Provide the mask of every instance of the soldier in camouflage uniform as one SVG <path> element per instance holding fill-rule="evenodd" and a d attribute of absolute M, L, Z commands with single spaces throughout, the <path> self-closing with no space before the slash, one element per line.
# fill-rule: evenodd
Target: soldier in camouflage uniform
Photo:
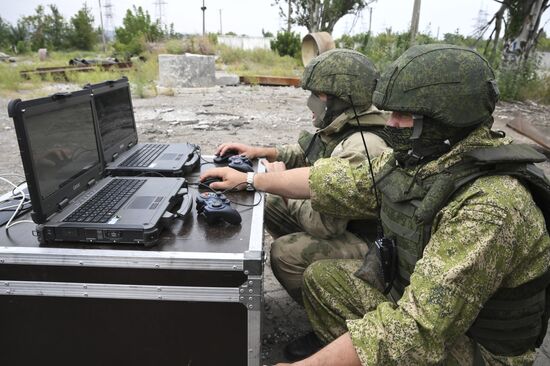
<path fill-rule="evenodd" d="M 370 60 L 360 53 L 345 49 L 334 49 L 319 55 L 306 66 L 302 79 L 302 88 L 312 92 L 307 104 L 314 113 L 313 125 L 319 129 L 313 134 L 302 130 L 297 144 L 269 147 L 256 147 L 235 143 L 224 143 L 218 147 L 217 153 L 222 155 L 231 149 L 250 158 L 265 157 L 271 162 L 282 161 L 287 169 L 310 166 L 320 158 L 337 157 L 345 159 L 354 167 L 366 158 L 362 138 L 362 133 L 372 156 L 377 156 L 387 147 L 383 139 L 379 137 L 387 116 L 372 106 L 372 94 L 378 74 Z M 322 214 L 312 209 L 310 200 L 287 200 L 280 196 L 268 195 L 265 213 L 266 228 L 275 239 L 271 248 L 271 264 L 275 276 L 296 302 L 302 303 L 301 287 L 303 271 L 314 261 L 326 258 L 364 258 L 368 245 L 356 232 L 349 232 L 348 227 L 359 223 L 349 224 L 349 219 Z M 356 119 L 353 106 L 357 115 Z"/>
<path fill-rule="evenodd" d="M 342 159 L 321 159 L 313 167 L 257 175 L 254 184 L 258 189 L 293 197 L 310 198 L 315 209 L 329 214 L 360 218 L 379 212 L 384 236 L 371 247 L 365 260 L 321 260 L 310 265 L 304 274 L 304 300 L 307 313 L 317 335 L 328 345 L 302 363 L 309 365 L 421 365 L 434 364 L 457 365 L 531 365 L 547 323 L 549 310 L 550 242 L 546 220 L 550 219 L 550 182 L 533 163 L 546 159 L 526 146 L 510 144 L 509 140 L 491 131 L 492 115 L 498 96 L 494 73 L 486 61 L 474 51 L 449 45 L 413 46 L 392 64 L 378 82 L 373 101 L 379 107 L 393 112 L 386 129 L 393 151 L 354 168 Z M 228 171 L 214 171 L 205 175 L 222 176 L 228 187 L 243 177 Z M 286 178 L 296 182 L 291 191 L 283 186 Z M 370 168 L 376 178 L 379 200 L 374 189 Z"/>

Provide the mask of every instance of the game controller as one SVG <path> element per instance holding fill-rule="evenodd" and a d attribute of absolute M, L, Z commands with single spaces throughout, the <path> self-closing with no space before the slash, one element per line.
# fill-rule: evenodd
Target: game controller
<path fill-rule="evenodd" d="M 217 153 L 213 159 L 213 162 L 218 165 L 227 164 L 230 158 L 231 157 L 239 154 L 237 150 L 232 149 L 228 149 L 223 155 L 219 156 Z"/>
<path fill-rule="evenodd" d="M 230 157 L 228 166 L 239 171 L 244 172 L 253 172 L 252 162 L 245 156 L 243 155 L 236 155 Z"/>
<path fill-rule="evenodd" d="M 218 182 L 222 182 L 223 180 L 222 178 L 213 176 L 214 177 L 210 177 L 206 178 L 202 181 L 200 183 L 199 187 L 203 187 L 207 186 L 210 187 L 211 183 Z"/>
<path fill-rule="evenodd" d="M 197 213 L 203 215 L 208 223 L 211 224 L 220 221 L 224 221 L 230 224 L 239 225 L 242 220 L 239 212 L 230 206 L 230 201 L 221 193 L 205 192 L 196 197 L 196 205 Z"/>

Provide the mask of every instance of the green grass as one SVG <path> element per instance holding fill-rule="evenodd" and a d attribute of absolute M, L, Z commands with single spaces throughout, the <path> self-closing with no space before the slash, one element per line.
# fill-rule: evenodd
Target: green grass
<path fill-rule="evenodd" d="M 23 93 L 27 99 L 49 93 L 42 90 L 50 84 L 60 82 L 64 83 L 68 82 L 74 84 L 76 89 L 88 83 L 96 83 L 108 80 L 118 79 L 123 76 L 127 76 L 131 83 L 133 94 L 137 97 L 149 97 L 157 95 L 155 83 L 158 78 L 158 63 L 156 54 L 149 55 L 147 62 L 136 61 L 132 70 L 116 70 L 108 71 L 98 70 L 86 72 L 66 72 L 67 79 L 49 74 L 40 75 L 33 75 L 30 79 L 22 78 L 19 71 L 32 70 L 37 68 L 61 66 L 69 66 L 68 61 L 73 58 L 105 58 L 105 56 L 92 52 L 71 52 L 65 53 L 53 52 L 46 61 L 41 62 L 36 54 L 17 57 L 17 64 L 0 63 L 0 95 L 7 97 L 15 97 Z"/>
<path fill-rule="evenodd" d="M 273 51 L 264 49 L 246 50 L 232 48 L 222 45 L 218 45 L 218 51 L 219 57 L 216 63 L 226 65 L 226 72 L 234 73 L 243 76 L 265 75 L 270 76 L 300 76 L 303 72 L 303 66 L 301 66 L 301 62 L 296 59 L 289 56 L 282 57 Z"/>

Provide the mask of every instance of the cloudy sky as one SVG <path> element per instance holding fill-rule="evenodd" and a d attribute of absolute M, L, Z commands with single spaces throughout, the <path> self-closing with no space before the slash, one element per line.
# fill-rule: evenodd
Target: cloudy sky
<path fill-rule="evenodd" d="M 220 32 L 220 14 L 221 16 L 221 28 L 224 33 L 229 31 L 252 36 L 261 36 L 263 30 L 274 32 L 286 26 L 285 21 L 279 17 L 278 6 L 272 6 L 275 0 L 204 0 L 206 8 L 206 32 Z M 493 15 L 500 5 L 493 0 L 422 0 L 419 30 L 423 32 L 430 32 L 434 36 L 457 31 L 465 35 L 471 35 L 481 14 L 485 13 L 487 18 Z M 202 33 L 202 0 L 88 0 L 86 5 L 91 6 L 97 25 L 100 19 L 99 5 L 100 1 L 105 22 L 105 5 L 110 2 L 112 14 L 111 26 L 120 26 L 126 10 L 134 5 L 141 6 L 155 18 L 159 16 L 158 3 L 162 3 L 162 22 L 166 24 L 173 23 L 176 31 L 183 33 Z M 391 27 L 393 31 L 403 31 L 409 28 L 414 0 L 377 0 L 372 6 L 372 29 L 375 34 Z M 2 0 L 0 6 L 0 16 L 11 23 L 15 23 L 19 17 L 33 14 L 37 5 L 55 4 L 68 19 L 81 8 L 85 1 L 78 0 L 19 0 L 14 2 Z M 359 17 L 347 16 L 341 19 L 336 25 L 333 36 L 338 37 L 344 34 L 352 34 L 367 31 L 369 27 L 370 10 L 364 10 Z M 546 14 L 543 19 L 546 31 L 550 32 L 550 15 Z M 308 31 L 302 27 L 294 27 L 293 30 L 305 35 Z"/>

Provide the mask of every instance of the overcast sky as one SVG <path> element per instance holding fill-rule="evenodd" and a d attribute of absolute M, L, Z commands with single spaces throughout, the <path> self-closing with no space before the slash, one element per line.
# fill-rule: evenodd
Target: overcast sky
<path fill-rule="evenodd" d="M 220 32 L 220 9 L 221 11 L 221 28 L 224 33 L 229 31 L 252 36 L 261 36 L 263 30 L 275 33 L 286 26 L 285 21 L 279 17 L 278 7 L 271 5 L 275 0 L 204 0 L 206 7 L 206 32 Z M 492 16 L 500 5 L 492 0 L 422 0 L 419 30 L 423 32 L 431 32 L 432 36 L 441 36 L 445 33 L 453 33 L 457 30 L 464 35 L 471 35 L 480 17 L 480 11 L 488 17 Z M 183 33 L 202 33 L 202 0 L 110 0 L 112 16 L 111 26 L 120 26 L 126 10 L 134 5 L 143 7 L 154 19 L 159 16 L 157 3 L 162 3 L 162 22 L 166 24 L 173 23 L 176 31 Z M 388 28 L 400 32 L 409 28 L 414 0 L 378 0 L 372 6 L 372 31 L 376 34 Z M 22 0 L 14 1 L 2 0 L 0 4 L 0 17 L 13 24 L 22 16 L 33 14 L 37 5 L 55 4 L 67 19 L 76 13 L 85 2 L 80 0 Z M 333 36 L 337 38 L 343 34 L 353 34 L 368 31 L 370 10 L 365 9 L 359 17 L 347 16 L 341 19 L 336 25 Z M 98 0 L 88 0 L 87 5 L 91 7 L 97 24 L 100 19 Z M 547 34 L 550 30 L 549 16 L 548 11 L 543 20 Z M 303 27 L 293 27 L 293 30 L 305 35 L 308 31 Z M 105 5 L 110 1 L 101 0 L 104 23 L 106 12 Z"/>

